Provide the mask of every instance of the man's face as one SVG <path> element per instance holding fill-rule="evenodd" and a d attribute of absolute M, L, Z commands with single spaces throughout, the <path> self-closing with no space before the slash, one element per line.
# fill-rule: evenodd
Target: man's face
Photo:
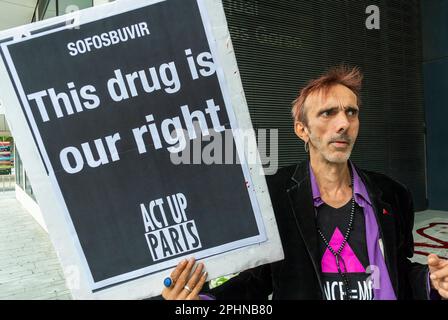
<path fill-rule="evenodd" d="M 305 102 L 305 112 L 307 116 L 307 124 L 304 129 L 305 135 L 309 137 L 310 157 L 317 157 L 332 163 L 345 163 L 349 158 L 358 134 L 359 128 L 359 117 L 358 119 L 359 108 L 357 104 L 357 97 L 351 90 L 344 86 L 339 84 L 330 88 L 326 96 L 322 92 L 316 92 L 309 95 Z"/>

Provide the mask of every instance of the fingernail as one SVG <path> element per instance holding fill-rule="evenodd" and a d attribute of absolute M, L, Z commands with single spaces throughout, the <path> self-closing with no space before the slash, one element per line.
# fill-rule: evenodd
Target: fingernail
<path fill-rule="evenodd" d="M 208 274 L 208 272 L 205 272 L 203 275 L 204 278 L 207 278 Z"/>
<path fill-rule="evenodd" d="M 436 280 L 437 279 L 436 275 L 432 274 L 431 273 L 430 277 L 432 280 Z"/>
<path fill-rule="evenodd" d="M 192 257 L 188 260 L 192 262 L 196 260 L 194 259 L 196 258 Z"/>

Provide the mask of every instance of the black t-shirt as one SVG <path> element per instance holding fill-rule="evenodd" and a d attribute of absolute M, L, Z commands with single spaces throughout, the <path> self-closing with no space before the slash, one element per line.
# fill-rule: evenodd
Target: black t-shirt
<path fill-rule="evenodd" d="M 353 225 L 348 240 L 341 253 L 341 257 L 339 263 L 342 272 L 346 272 L 345 274 L 349 284 L 349 294 L 352 300 L 372 300 L 373 296 L 372 283 L 366 270 L 368 271 L 369 261 L 367 249 L 365 227 L 365 222 L 363 210 L 355 202 L 355 211 Z M 337 252 L 344 238 L 349 222 L 352 203 L 351 199 L 347 204 L 340 208 L 334 208 L 324 203 L 317 208 L 317 225 L 334 251 Z M 326 246 L 320 235 L 318 235 L 320 247 L 321 267 L 321 274 L 324 286 L 325 298 L 328 300 L 344 300 L 345 296 L 345 283 L 338 271 L 335 257 Z"/>

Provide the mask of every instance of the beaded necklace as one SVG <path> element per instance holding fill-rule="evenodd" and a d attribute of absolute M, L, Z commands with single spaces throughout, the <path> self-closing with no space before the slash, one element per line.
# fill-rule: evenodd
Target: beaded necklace
<path fill-rule="evenodd" d="M 338 273 L 341 277 L 344 283 L 344 287 L 345 295 L 349 301 L 351 299 L 349 293 L 349 281 L 345 273 L 346 269 L 345 263 L 343 259 L 340 255 L 347 242 L 351 232 L 353 224 L 355 208 L 354 189 L 354 185 L 353 176 L 352 174 L 351 181 L 352 193 L 351 206 L 351 210 L 350 214 L 349 223 L 342 243 L 337 251 L 333 249 L 323 234 L 319 227 L 316 228 L 325 245 L 335 258 L 336 264 L 338 271 Z M 342 272 L 340 264 L 340 260 L 342 261 L 344 268 L 344 272 Z M 315 207 L 316 215 L 317 218 L 317 212 Z"/>

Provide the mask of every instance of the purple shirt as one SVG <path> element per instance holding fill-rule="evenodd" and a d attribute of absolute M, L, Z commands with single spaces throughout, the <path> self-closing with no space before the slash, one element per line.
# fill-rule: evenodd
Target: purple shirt
<path fill-rule="evenodd" d="M 384 257 L 380 243 L 379 229 L 372 204 L 365 186 L 351 162 L 349 162 L 352 168 L 354 185 L 353 189 L 355 202 L 363 209 L 365 221 L 366 238 L 369 261 L 371 268 L 373 284 L 374 300 L 396 300 L 396 297 L 385 262 Z M 315 208 L 318 207 L 324 203 L 321 197 L 320 191 L 318 187 L 316 179 L 310 164 L 310 175 L 313 199 Z"/>

